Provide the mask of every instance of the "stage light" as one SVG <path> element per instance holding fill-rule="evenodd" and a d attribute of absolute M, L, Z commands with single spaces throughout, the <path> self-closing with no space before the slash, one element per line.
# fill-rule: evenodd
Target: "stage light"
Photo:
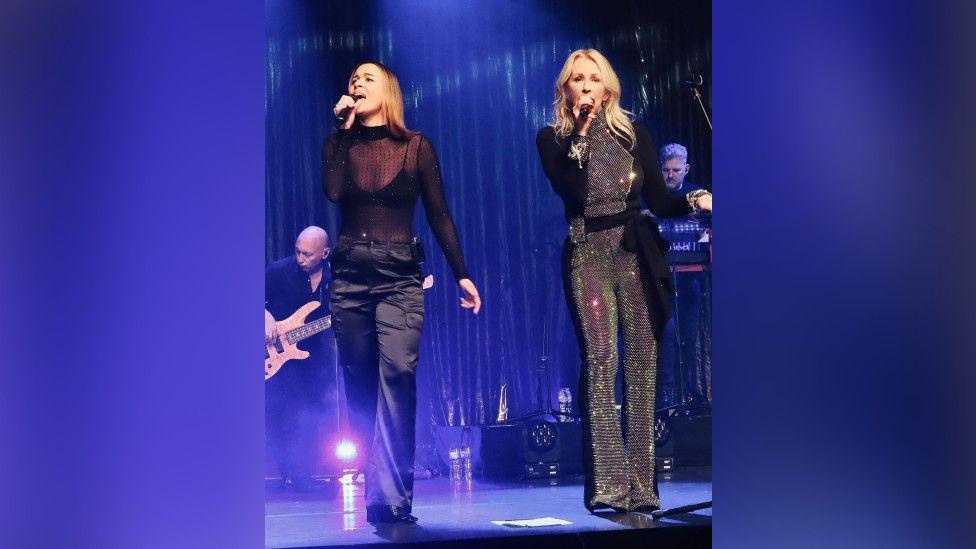
<path fill-rule="evenodd" d="M 352 442 L 344 441 L 336 445 L 335 454 L 340 460 L 350 460 L 355 458 L 357 454 L 357 448 Z"/>
<path fill-rule="evenodd" d="M 528 433 L 528 441 L 533 450 L 540 452 L 548 452 L 555 446 L 558 435 L 557 427 L 545 422 L 535 422 L 530 427 Z"/>

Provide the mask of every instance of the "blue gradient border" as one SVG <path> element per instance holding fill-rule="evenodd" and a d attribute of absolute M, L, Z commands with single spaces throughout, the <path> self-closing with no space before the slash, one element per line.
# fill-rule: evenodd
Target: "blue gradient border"
<path fill-rule="evenodd" d="M 260 3 L 57 3 L 4 5 L 2 133 L 2 338 L 9 353 L 0 403 L 3 435 L 0 546 L 259 547 L 263 542 L 261 379 L 250 370 L 251 342 L 260 333 L 263 191 L 264 6 Z M 716 193 L 715 349 L 715 546 L 724 547 L 962 547 L 975 536 L 969 518 L 973 455 L 973 230 L 967 212 L 972 196 L 971 80 L 951 81 L 973 62 L 972 35 L 960 27 L 974 15 L 969 4 L 876 2 L 779 3 L 746 1 L 714 4 L 714 186 Z"/>

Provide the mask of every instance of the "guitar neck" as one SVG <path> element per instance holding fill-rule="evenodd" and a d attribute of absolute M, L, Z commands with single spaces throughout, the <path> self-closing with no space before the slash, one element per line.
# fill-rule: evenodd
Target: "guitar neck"
<path fill-rule="evenodd" d="M 291 330 L 286 333 L 287 340 L 292 344 L 297 343 L 310 337 L 331 327 L 332 316 L 328 315 L 299 327 Z"/>

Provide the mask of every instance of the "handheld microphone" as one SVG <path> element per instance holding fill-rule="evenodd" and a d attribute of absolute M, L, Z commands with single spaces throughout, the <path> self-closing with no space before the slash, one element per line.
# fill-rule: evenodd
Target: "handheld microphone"
<path fill-rule="evenodd" d="M 591 108 L 590 106 L 584 106 L 580 108 L 579 114 L 581 118 L 584 118 L 588 116 L 590 112 Z"/>
<path fill-rule="evenodd" d="M 688 76 L 688 79 L 683 81 L 682 84 L 689 87 L 695 87 L 703 84 L 703 79 L 702 75 L 693 73 Z"/>
<path fill-rule="evenodd" d="M 336 117 L 336 126 L 338 127 L 344 125 L 348 115 L 355 106 L 349 106 L 339 112 L 339 113 Z M 358 94 L 351 94 L 350 96 L 354 101 L 358 101 L 365 98 L 365 96 Z"/>

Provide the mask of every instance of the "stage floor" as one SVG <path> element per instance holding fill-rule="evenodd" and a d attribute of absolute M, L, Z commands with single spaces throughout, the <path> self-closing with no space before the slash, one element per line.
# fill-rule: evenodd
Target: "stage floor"
<path fill-rule="evenodd" d="M 636 535 L 646 535 L 646 539 L 675 539 L 682 529 L 696 530 L 698 541 L 710 537 L 711 509 L 654 520 L 644 514 L 591 514 L 583 507 L 581 477 L 553 481 L 528 481 L 516 484 L 501 484 L 475 480 L 468 484 L 457 484 L 444 477 L 416 481 L 413 514 L 419 518 L 418 524 L 375 527 L 366 522 L 361 484 L 342 485 L 337 483 L 318 487 L 306 493 L 268 491 L 265 510 L 265 539 L 267 547 L 304 547 L 355 546 L 396 543 L 418 543 L 440 545 L 449 540 L 458 540 L 458 547 L 474 540 L 504 542 L 506 547 L 525 546 L 527 540 L 533 547 L 548 546 L 546 540 L 565 547 L 574 545 L 566 536 L 599 535 L 606 533 L 623 543 L 622 531 L 629 531 L 626 538 L 632 542 Z M 669 508 L 712 500 L 711 468 L 683 468 L 661 474 L 659 484 L 663 506 Z M 569 525 L 528 528 L 513 528 L 491 524 L 493 520 L 528 519 L 550 517 L 571 521 Z M 608 546 L 624 545 L 611 542 Z"/>

